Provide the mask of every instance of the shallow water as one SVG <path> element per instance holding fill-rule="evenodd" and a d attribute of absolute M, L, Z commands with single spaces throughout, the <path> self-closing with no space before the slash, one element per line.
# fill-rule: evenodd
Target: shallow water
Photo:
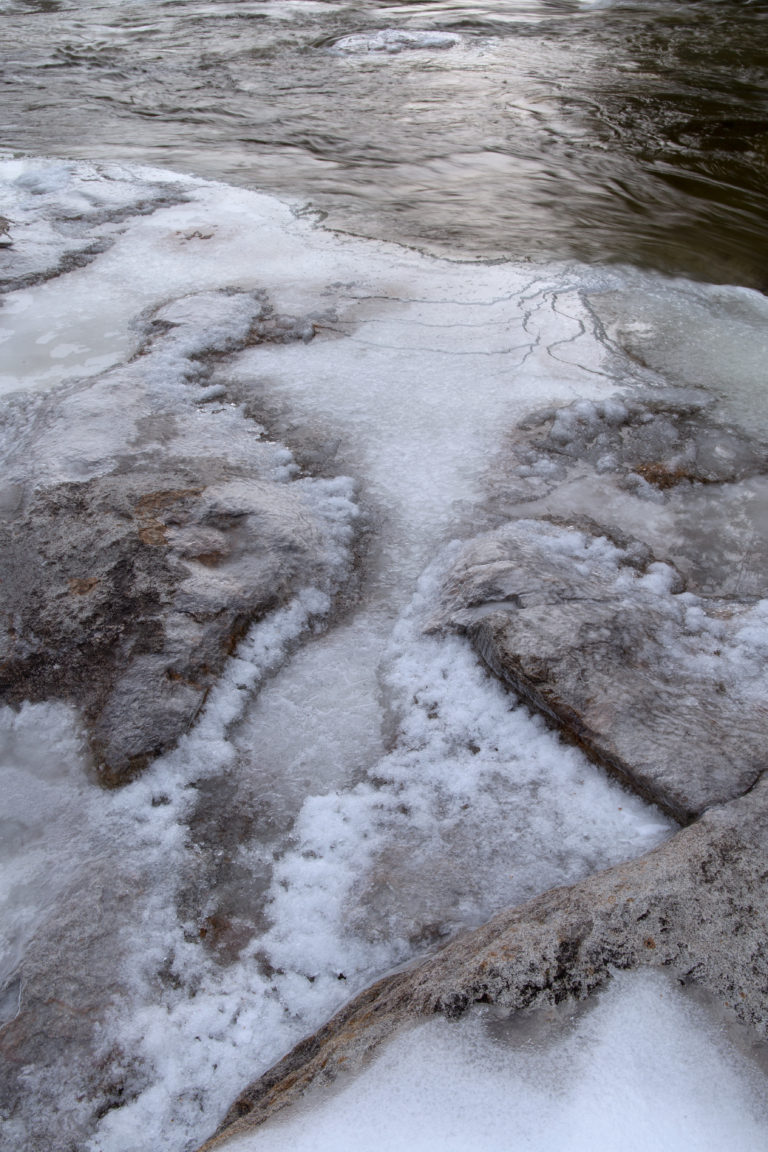
<path fill-rule="evenodd" d="M 768 11 L 762 3 L 720 1 L 581 4 L 560 0 L 346 5 L 305 0 L 88 4 L 5 0 L 1 51 L 3 116 L 0 144 L 26 151 L 77 157 L 148 162 L 306 199 L 327 212 L 332 226 L 421 245 L 452 255 L 532 259 L 572 255 L 591 261 L 627 261 L 716 281 L 765 287 L 768 250 Z M 339 38 L 376 29 L 448 31 L 460 39 L 452 48 L 373 52 L 333 50 Z"/>

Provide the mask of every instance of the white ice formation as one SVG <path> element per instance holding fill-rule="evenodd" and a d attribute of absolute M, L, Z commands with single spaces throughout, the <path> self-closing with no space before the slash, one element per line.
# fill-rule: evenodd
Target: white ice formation
<path fill-rule="evenodd" d="M 134 386 L 147 316 L 211 327 L 237 293 L 265 293 L 275 313 L 311 324 L 312 341 L 260 341 L 213 362 L 197 406 L 172 371 L 151 383 L 167 396 L 167 434 L 184 438 L 185 454 L 206 453 L 214 423 L 234 456 L 287 451 L 274 466 L 318 468 L 301 482 L 345 520 L 353 477 L 371 532 L 359 600 L 329 631 L 330 593 L 311 580 L 252 626 L 210 693 L 193 728 L 137 780 L 109 795 L 86 783 L 80 719 L 62 704 L 41 703 L 1 715 L 8 828 L 3 889 L 7 1018 L 20 1053 L 27 1015 L 56 997 L 97 1030 L 40 1050 L 21 1085 L 29 1107 L 8 1120 L 2 1141 L 15 1152 L 52 1138 L 88 1140 L 89 1152 L 182 1151 L 211 1132 L 234 1094 L 367 981 L 427 945 L 507 904 L 644 851 L 670 834 L 670 824 L 560 742 L 481 669 L 463 639 L 426 637 L 422 630 L 440 574 L 462 538 L 495 524 L 482 501 L 508 429 L 534 407 L 610 397 L 617 388 L 654 377 L 607 342 L 590 306 L 591 295 L 623 288 L 622 270 L 598 273 L 573 265 L 450 264 L 393 246 L 330 233 L 269 196 L 152 171 L 11 159 L 0 168 L 11 237 L 9 282 L 0 318 L 4 357 L 2 384 L 15 429 L 1 501 L 11 508 L 18 483 L 78 482 L 106 468 L 153 410 L 147 394 Z M 269 432 L 271 448 L 243 431 L 255 419 Z M 42 392 L 57 432 L 36 421 Z M 682 300 L 685 287 L 653 281 L 654 289 Z"/>

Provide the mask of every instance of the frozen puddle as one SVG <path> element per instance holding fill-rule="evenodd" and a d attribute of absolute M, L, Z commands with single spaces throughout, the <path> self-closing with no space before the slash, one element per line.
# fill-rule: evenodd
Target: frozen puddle
<path fill-rule="evenodd" d="M 438 1020 L 400 1034 L 357 1079 L 247 1137 L 230 1141 L 231 1152 L 277 1152 L 288 1147 L 297 1152 L 329 1152 L 354 1148 L 356 1152 L 552 1152 L 608 1152 L 619 1147 L 627 1152 L 721 1152 L 725 1148 L 748 1152 L 768 1147 L 764 1072 L 691 996 L 658 975 L 636 974 L 619 978 L 582 1012 L 541 1012 L 515 1026 L 479 1012 L 458 1024 Z"/>
<path fill-rule="evenodd" d="M 4 168 L 16 260 L 50 278 L 7 294 L 1 317 L 13 485 L 26 481 L 48 424 L 38 413 L 89 411 L 70 400 L 132 385 L 133 375 L 104 375 L 137 351 L 137 319 L 182 296 L 198 293 L 200 327 L 215 326 L 231 290 L 261 292 L 276 316 L 290 317 L 290 339 L 259 337 L 242 349 L 213 357 L 197 409 L 198 444 L 225 416 L 255 422 L 288 448 L 286 469 L 354 478 L 366 531 L 359 550 L 357 583 L 335 601 L 308 584 L 251 627 L 181 743 L 120 791 L 107 794 L 86 782 L 87 756 L 72 709 L 49 703 L 2 715 L 5 785 L 11 801 L 3 925 L 10 1111 L 5 1148 L 183 1152 L 210 1134 L 234 1095 L 369 980 L 504 907 L 646 851 L 672 833 L 671 824 L 563 745 L 480 668 L 465 640 L 424 635 L 440 578 L 463 538 L 493 524 L 482 502 L 509 428 L 532 408 L 602 397 L 651 374 L 608 344 L 589 307 L 589 292 L 618 292 L 622 273 L 596 274 L 577 267 L 450 264 L 399 248 L 325 232 L 281 202 L 258 194 L 142 170 L 105 172 L 83 165 L 13 161 Z M 425 1091 L 440 1112 L 440 1091 L 464 1099 L 494 1092 L 485 1150 L 515 1118 L 499 1095 L 520 1101 L 523 1128 L 539 1108 L 554 1134 L 568 1129 L 563 1116 L 582 1116 L 623 1018 L 655 1000 L 657 986 L 641 985 L 641 994 L 605 1000 L 592 1025 L 561 1114 L 520 1055 L 485 1050 L 475 1023 L 458 1032 L 438 1024 L 408 1035 L 361 1079 L 359 1092 L 396 1091 L 392 1068 L 407 1060 L 441 1069 Z M 669 1018 L 682 1051 L 698 1051 L 703 1018 L 676 1007 Z M 133 404 L 147 443 L 162 443 L 140 392 L 119 401 Z M 53 273 L 74 244 L 86 263 L 62 276 Z M 417 1138 L 393 1127 L 390 1145 L 355 1139 L 355 1147 L 394 1147 Z M 473 1147 L 458 1119 L 457 1135 L 448 1147 Z M 331 1147 L 335 1119 L 312 1146 Z M 644 1132 L 639 1111 L 629 1111 L 625 1122 Z M 166 396 L 166 382 L 158 370 L 151 387 Z M 456 1054 L 458 1034 L 477 1055 Z M 3 508 L 14 506 L 6 473 Z M 66 1028 L 50 1004 L 66 1005 Z M 87 445 L 87 426 L 68 431 Z M 209 403 L 223 415 L 206 424 Z M 113 467 L 126 457 L 116 441 Z"/>

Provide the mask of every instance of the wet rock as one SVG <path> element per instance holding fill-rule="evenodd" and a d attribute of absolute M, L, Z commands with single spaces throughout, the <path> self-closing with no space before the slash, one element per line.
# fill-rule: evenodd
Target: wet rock
<path fill-rule="evenodd" d="M 543 522 L 520 520 L 472 541 L 463 549 L 444 584 L 442 609 L 432 627 L 448 625 L 468 634 L 485 661 L 499 677 L 604 766 L 684 824 L 710 806 L 737 797 L 750 787 L 767 765 L 768 727 L 766 656 L 768 649 L 768 616 L 765 603 L 749 605 L 688 594 L 676 569 L 653 561 L 639 542 L 617 546 L 605 537 Z"/>
<path fill-rule="evenodd" d="M 768 1036 L 768 961 L 763 944 L 768 926 L 768 784 L 762 779 L 749 795 L 708 811 L 700 820 L 648 855 L 595 875 L 574 886 L 552 890 L 458 938 L 433 955 L 372 985 L 237 1097 L 214 1136 L 200 1147 L 204 1152 L 250 1130 L 304 1096 L 307 1091 L 360 1068 L 382 1042 L 406 1024 L 439 1012 L 455 1018 L 475 1004 L 497 1004 L 508 1010 L 522 1010 L 583 998 L 610 979 L 611 970 L 661 966 L 711 991 L 762 1037 Z"/>
<path fill-rule="evenodd" d="M 89 725 L 97 772 L 104 783 L 117 785 L 137 775 L 149 760 L 170 747 L 192 723 L 222 665 L 252 621 L 289 601 L 301 587 L 332 593 L 348 573 L 355 510 L 348 481 L 302 479 L 289 453 L 224 398 L 205 391 L 211 363 L 248 341 L 306 339 L 307 324 L 275 318 L 259 294 L 208 293 L 174 302 L 146 319 L 142 351 L 131 363 L 45 398 L 33 413 L 9 411 L 5 437 L 8 453 L 6 516 L 0 518 L 0 577 L 4 591 L 0 623 L 0 695 L 10 703 L 58 698 L 79 704 Z"/>

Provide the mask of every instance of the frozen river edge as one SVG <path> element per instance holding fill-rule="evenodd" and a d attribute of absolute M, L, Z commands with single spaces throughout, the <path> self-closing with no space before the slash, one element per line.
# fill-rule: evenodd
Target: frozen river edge
<path fill-rule="evenodd" d="M 496 504 L 508 513 L 538 511 L 541 518 L 512 519 L 464 544 L 445 574 L 427 630 L 465 633 L 492 672 L 600 765 L 688 827 L 652 852 L 502 913 L 429 957 L 372 985 L 237 1097 L 205 1152 L 263 1123 L 316 1086 L 363 1068 L 377 1048 L 404 1026 L 441 1014 L 453 1019 L 482 1004 L 512 1012 L 584 1000 L 620 970 L 663 968 L 684 984 L 699 984 L 764 1040 L 768 1035 L 768 961 L 763 947 L 768 919 L 768 782 L 764 777 L 766 728 L 762 616 L 765 606 L 763 549 L 768 541 L 752 520 L 761 517 L 764 450 L 758 442 L 711 422 L 707 397 L 691 391 L 648 394 L 602 404 L 578 403 L 531 417 L 513 436 L 506 475 L 496 478 Z M 747 522 L 718 537 L 725 551 L 701 548 L 701 524 L 716 525 L 736 507 L 746 483 Z M 658 527 L 672 521 L 676 531 L 664 541 Z M 642 507 L 649 494 L 657 517 Z M 599 505 L 602 524 L 589 514 Z"/>
<path fill-rule="evenodd" d="M 0 322 L 6 350 L 2 504 L 6 589 L 3 749 L 7 878 L 2 960 L 11 1142 L 34 1149 L 60 1118 L 59 1145 L 108 1152 L 194 1147 L 236 1095 L 238 1123 L 257 1122 L 311 1082 L 329 1043 L 345 1068 L 404 1020 L 490 1001 L 513 1008 L 588 994 L 614 968 L 660 963 L 720 993 L 762 1035 L 760 798 L 766 716 L 765 445 L 727 409 L 636 353 L 644 338 L 664 349 L 655 318 L 623 335 L 620 317 L 642 305 L 709 319 L 726 299 L 725 332 L 738 320 L 747 335 L 738 403 L 752 412 L 751 333 L 763 330 L 765 300 L 753 293 L 704 287 L 570 266 L 460 265 L 328 233 L 274 199 L 151 171 L 11 160 L 5 165 L 10 273 Z M 662 665 L 675 701 L 667 718 L 683 751 L 697 738 L 711 765 L 653 753 L 657 700 L 644 691 Z M 531 908 L 540 937 L 481 978 L 471 951 L 503 922 L 523 934 Z M 637 730 L 614 733 L 626 713 L 642 722 L 645 762 L 638 790 L 690 828 L 671 840 L 670 820 L 607 780 L 577 746 L 636 785 Z M 570 675 L 598 705 L 585 719 L 592 735 L 567 746 L 501 686 L 504 679 L 555 723 L 581 709 Z M 359 989 L 398 965 L 408 965 L 361 997 L 377 1011 L 350 1006 L 275 1067 L 274 1061 Z M 602 670 L 621 698 L 612 714 L 597 677 Z M 267 1096 L 242 1086 L 269 1065 Z M 718 549 L 701 549 L 700 525 L 715 526 Z M 619 676 L 639 667 L 630 708 Z M 439 988 L 418 975 L 440 970 Z M 695 370 L 696 332 L 686 334 Z"/>

